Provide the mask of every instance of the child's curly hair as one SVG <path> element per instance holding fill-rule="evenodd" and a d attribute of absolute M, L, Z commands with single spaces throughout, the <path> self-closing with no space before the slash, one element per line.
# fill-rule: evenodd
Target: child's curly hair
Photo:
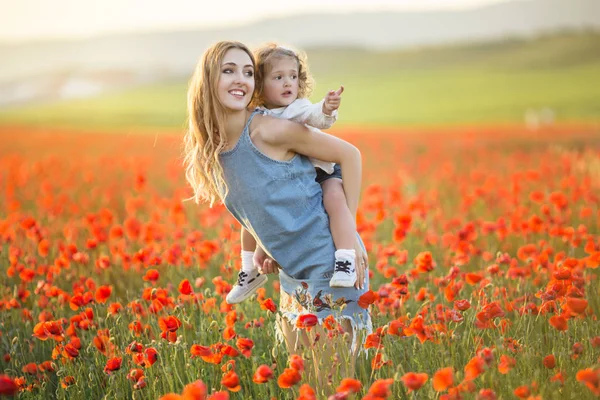
<path fill-rule="evenodd" d="M 263 84 L 265 76 L 269 73 L 272 67 L 271 63 L 273 59 L 279 59 L 287 57 L 297 60 L 298 66 L 298 98 L 306 98 L 312 93 L 313 87 L 313 79 L 309 72 L 306 53 L 299 52 L 280 46 L 275 43 L 268 43 L 254 51 L 254 56 L 256 61 L 255 78 L 255 92 L 254 97 L 250 105 L 252 107 L 256 107 L 264 105 L 263 90 Z"/>

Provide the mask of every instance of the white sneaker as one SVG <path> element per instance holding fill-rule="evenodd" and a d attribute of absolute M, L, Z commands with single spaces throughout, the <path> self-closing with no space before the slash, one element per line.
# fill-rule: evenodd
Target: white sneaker
<path fill-rule="evenodd" d="M 242 302 L 253 294 L 256 290 L 264 285 L 268 280 L 267 276 L 259 273 L 257 269 L 247 273 L 241 270 L 238 274 L 238 281 L 226 297 L 226 302 L 229 304 L 234 304 Z"/>
<path fill-rule="evenodd" d="M 334 273 L 330 281 L 330 287 L 353 287 L 356 282 L 357 278 L 356 270 L 353 261 L 346 260 L 342 259 L 343 260 L 336 260 L 335 265 Z"/>

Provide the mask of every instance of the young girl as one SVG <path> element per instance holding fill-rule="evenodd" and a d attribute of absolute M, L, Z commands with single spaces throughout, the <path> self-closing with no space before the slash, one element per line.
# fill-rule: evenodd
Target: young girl
<path fill-rule="evenodd" d="M 307 98 L 311 92 L 312 81 L 307 66 L 306 57 L 291 50 L 274 44 L 269 44 L 255 51 L 256 65 L 256 93 L 252 105 L 260 107 L 265 114 L 306 124 L 310 128 L 329 129 L 337 119 L 337 111 L 341 101 L 342 87 L 336 91 L 330 91 L 320 103 L 312 104 Z M 324 278 L 330 278 L 330 287 L 353 287 L 357 279 L 355 264 L 357 242 L 355 217 L 348 207 L 341 179 L 341 169 L 337 164 L 309 158 L 316 169 L 316 181 L 321 185 L 323 193 L 323 204 L 330 221 L 330 228 L 336 249 L 335 256 L 335 263 L 330 274 L 325 274 Z M 256 247 L 256 240 L 243 228 L 241 233 L 242 247 L 242 266 L 238 276 L 238 283 L 232 289 L 226 299 L 229 304 L 238 303 L 246 299 L 257 289 L 266 283 L 267 277 L 261 274 L 254 264 L 253 259 Z"/>

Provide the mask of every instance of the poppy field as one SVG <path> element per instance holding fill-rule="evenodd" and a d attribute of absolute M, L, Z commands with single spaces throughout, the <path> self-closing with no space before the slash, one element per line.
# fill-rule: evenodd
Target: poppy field
<path fill-rule="evenodd" d="M 210 207 L 183 200 L 191 196 L 181 165 L 181 133 L 162 134 L 83 132 L 37 128 L 0 128 L 0 395 L 22 399 L 321 399 L 304 377 L 312 352 L 289 356 L 273 334 L 279 296 L 276 275 L 252 298 L 234 307 L 223 300 L 235 281 L 240 262 L 239 226 L 222 206 Z M 363 344 L 354 377 L 329 376 L 331 399 L 590 399 L 600 397 L 600 282 L 600 136 L 597 127 L 557 126 L 533 133 L 512 125 L 409 132 L 344 128 L 334 133 L 358 146 L 363 156 L 363 187 L 357 225 L 369 253 L 371 288 L 358 304 L 371 309 L 374 331 Z M 334 321 L 326 321 L 324 341 L 343 333 Z M 310 329 L 314 320 L 307 316 L 297 329 Z"/>

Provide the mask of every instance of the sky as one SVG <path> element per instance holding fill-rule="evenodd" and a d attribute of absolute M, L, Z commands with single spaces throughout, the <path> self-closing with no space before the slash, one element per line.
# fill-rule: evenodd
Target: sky
<path fill-rule="evenodd" d="M 187 28 L 213 28 L 223 26 L 240 25 L 271 17 L 285 16 L 309 12 L 329 12 L 342 13 L 364 11 L 387 11 L 468 9 L 501 2 L 504 0 L 300 0 L 296 1 L 284 0 L 262 0 L 256 1 L 238 0 L 28 0 L 0 0 L 0 41 L 16 43 L 29 40 L 67 38 L 81 38 L 121 32 L 167 30 Z"/>

